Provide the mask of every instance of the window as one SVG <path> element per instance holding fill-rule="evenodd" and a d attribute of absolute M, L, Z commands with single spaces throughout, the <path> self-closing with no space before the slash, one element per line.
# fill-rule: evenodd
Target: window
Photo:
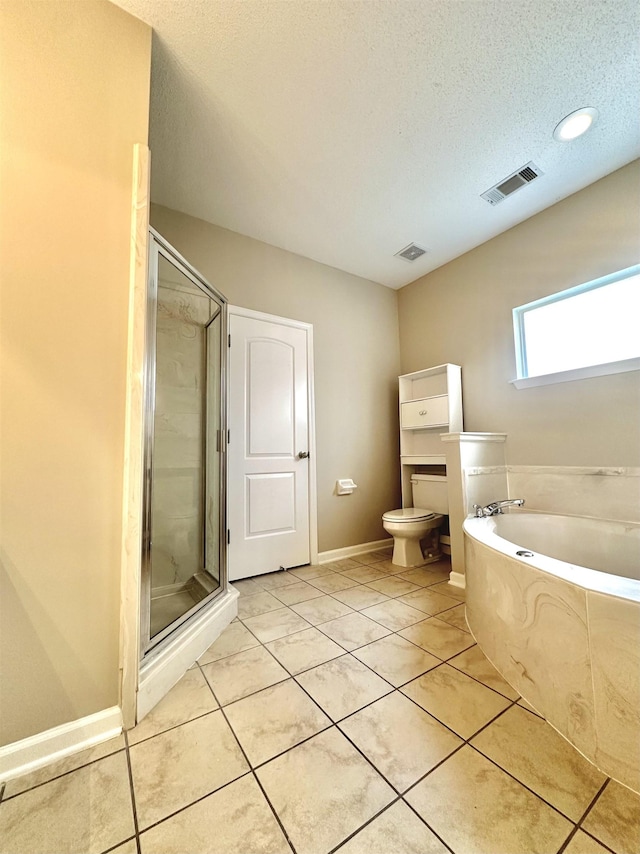
<path fill-rule="evenodd" d="M 513 315 L 517 370 L 517 379 L 513 381 L 517 388 L 639 369 L 640 367 L 640 264 L 599 279 L 515 308 Z"/>

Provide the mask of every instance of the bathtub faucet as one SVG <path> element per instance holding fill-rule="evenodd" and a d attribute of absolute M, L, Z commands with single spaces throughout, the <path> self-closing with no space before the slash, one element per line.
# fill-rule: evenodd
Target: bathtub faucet
<path fill-rule="evenodd" d="M 474 504 L 475 517 L 488 517 L 503 513 L 501 508 L 509 506 L 521 506 L 525 503 L 524 499 L 509 499 L 491 503 L 484 507 Z"/>

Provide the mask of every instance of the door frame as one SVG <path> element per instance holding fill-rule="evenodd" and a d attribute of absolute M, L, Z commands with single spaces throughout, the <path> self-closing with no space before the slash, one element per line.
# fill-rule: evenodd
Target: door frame
<path fill-rule="evenodd" d="M 313 324 L 246 308 L 234 305 L 228 305 L 228 331 L 231 327 L 231 316 L 237 316 L 274 323 L 299 329 L 305 332 L 306 340 L 307 370 L 307 407 L 309 450 L 308 504 L 309 512 L 309 552 L 311 564 L 318 562 L 317 488 L 316 462 L 315 400 L 314 383 L 313 338 Z M 229 396 L 231 391 L 230 374 L 230 357 L 227 361 L 227 412 L 230 413 L 230 405 Z M 231 474 L 227 465 L 227 477 Z M 227 497 L 229 492 L 227 483 Z M 229 424 L 231 430 L 234 426 Z"/>

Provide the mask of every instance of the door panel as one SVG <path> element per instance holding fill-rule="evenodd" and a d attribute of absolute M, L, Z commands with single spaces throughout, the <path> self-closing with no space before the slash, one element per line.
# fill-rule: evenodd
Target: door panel
<path fill-rule="evenodd" d="M 229 467 L 229 576 L 232 580 L 308 563 L 310 558 L 309 485 L 309 460 L 297 456 L 309 450 L 309 408 L 307 362 L 307 330 L 289 324 L 230 314 L 231 335 L 229 404 L 230 436 L 228 451 Z"/>

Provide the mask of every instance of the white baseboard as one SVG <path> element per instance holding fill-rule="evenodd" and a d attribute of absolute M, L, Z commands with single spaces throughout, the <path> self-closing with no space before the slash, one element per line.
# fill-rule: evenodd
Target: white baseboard
<path fill-rule="evenodd" d="M 140 669 L 137 699 L 137 714 L 135 719 L 139 722 L 159 702 L 216 639 L 237 614 L 238 591 L 230 587 L 216 602 L 209 606 L 184 629 L 175 640 L 149 656 L 149 660 L 144 662 Z"/>
<path fill-rule="evenodd" d="M 318 555 L 318 563 L 321 564 L 350 557 L 356 555 L 368 553 L 384 548 L 392 548 L 394 542 L 392 537 L 386 539 L 362 544 L 321 552 Z"/>
<path fill-rule="evenodd" d="M 466 578 L 464 574 L 452 571 L 449 577 L 449 582 L 452 586 L 464 589 L 466 588 Z"/>
<path fill-rule="evenodd" d="M 122 731 L 122 716 L 120 707 L 115 706 L 62 725 L 0 748 L 0 782 L 33 771 L 50 763 L 119 735 Z"/>

